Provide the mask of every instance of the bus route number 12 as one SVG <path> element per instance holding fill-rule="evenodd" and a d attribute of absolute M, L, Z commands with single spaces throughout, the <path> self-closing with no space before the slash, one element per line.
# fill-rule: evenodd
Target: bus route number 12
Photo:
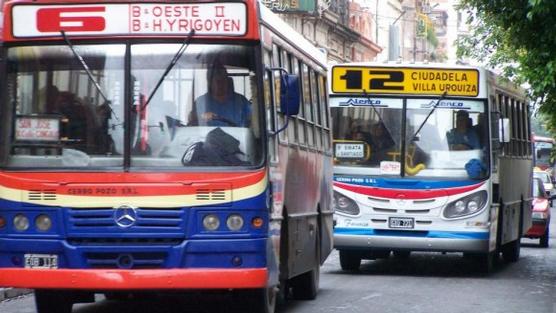
<path fill-rule="evenodd" d="M 369 70 L 368 83 L 368 90 L 378 90 L 393 91 L 404 90 L 403 81 L 404 83 L 404 72 L 400 71 L 387 71 Z M 347 70 L 343 76 L 339 77 L 346 82 L 346 89 L 361 90 L 365 91 L 363 83 L 363 70 Z"/>

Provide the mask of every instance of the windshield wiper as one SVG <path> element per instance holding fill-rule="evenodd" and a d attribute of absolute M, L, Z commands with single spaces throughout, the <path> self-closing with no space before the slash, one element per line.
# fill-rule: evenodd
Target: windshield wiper
<path fill-rule="evenodd" d="M 412 141 L 416 137 L 423 127 L 428 120 L 429 118 L 436 109 L 442 100 L 447 96 L 447 92 L 445 91 L 438 99 L 436 103 L 430 111 L 424 120 L 420 125 L 415 133 L 410 137 Z"/>
<path fill-rule="evenodd" d="M 379 119 L 379 123 L 382 124 L 382 125 L 386 131 L 388 136 L 393 140 L 394 137 L 391 134 L 389 129 L 383 119 L 381 115 L 374 104 L 371 98 L 367 93 L 366 90 L 362 90 L 364 95 L 367 99 L 374 112 L 378 117 Z"/>
<path fill-rule="evenodd" d="M 152 92 L 150 94 L 145 103 L 141 108 L 142 111 L 150 102 L 154 96 L 160 86 L 165 79 L 168 74 L 178 61 L 182 55 L 188 47 L 194 34 L 195 34 L 195 30 L 191 29 L 180 48 L 174 56 L 170 63 L 166 68 L 164 73 L 160 78 Z"/>
<path fill-rule="evenodd" d="M 66 43 L 87 74 L 90 81 L 95 87 L 104 100 L 104 105 L 109 109 L 110 113 L 114 117 L 117 122 L 119 122 L 119 120 L 112 108 L 111 103 L 103 92 L 99 84 L 95 79 L 88 66 L 81 55 L 76 51 L 73 45 L 67 36 L 65 30 L 60 30 L 61 34 Z"/>

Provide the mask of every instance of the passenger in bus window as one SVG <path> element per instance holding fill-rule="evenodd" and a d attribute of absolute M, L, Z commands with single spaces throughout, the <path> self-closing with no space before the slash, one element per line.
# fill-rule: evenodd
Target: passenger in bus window
<path fill-rule="evenodd" d="M 447 133 L 447 137 L 450 150 L 463 150 L 480 149 L 480 142 L 477 134 L 471 127 L 471 120 L 467 111 L 463 110 L 459 110 L 456 114 L 456 127 Z"/>
<path fill-rule="evenodd" d="M 472 126 L 472 128 L 478 136 L 480 145 L 482 147 L 486 145 L 486 136 L 482 135 L 487 132 L 486 125 L 486 117 L 484 113 L 478 113 L 477 117 L 477 121 L 478 121 L 476 125 Z"/>
<path fill-rule="evenodd" d="M 363 129 L 363 126 L 360 124 L 355 122 L 351 122 L 352 126 L 350 128 L 349 134 L 347 134 L 346 139 L 358 141 L 362 141 L 370 145 L 371 143 L 371 134 Z"/>
<path fill-rule="evenodd" d="M 244 96 L 234 91 L 233 81 L 226 69 L 221 63 L 217 62 L 207 71 L 208 92 L 195 100 L 194 106 L 189 118 L 189 125 L 198 126 L 203 125 L 214 126 L 249 127 L 251 123 L 251 104 Z"/>

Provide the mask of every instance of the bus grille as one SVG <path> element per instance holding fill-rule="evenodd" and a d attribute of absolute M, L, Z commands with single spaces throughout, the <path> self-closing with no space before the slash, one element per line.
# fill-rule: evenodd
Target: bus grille
<path fill-rule="evenodd" d="M 72 233 L 94 232 L 105 231 L 132 233 L 135 231 L 141 231 L 156 230 L 164 232 L 181 232 L 182 234 L 185 229 L 186 211 L 184 208 L 166 208 L 162 209 L 154 208 L 140 208 L 136 209 L 135 222 L 129 227 L 121 227 L 117 225 L 115 218 L 115 209 L 111 208 L 89 208 L 85 209 L 68 209 L 69 218 L 68 222 L 70 237 Z"/>
<path fill-rule="evenodd" d="M 85 253 L 86 261 L 90 268 L 105 269 L 154 269 L 163 267 L 168 254 L 161 252 L 155 252 L 149 253 L 143 252 L 121 253 L 95 252 L 93 253 Z"/>
<path fill-rule="evenodd" d="M 184 239 L 180 238 L 106 238 L 99 237 L 95 238 L 68 238 L 68 243 L 74 246 L 174 246 L 179 245 L 183 243 Z"/>

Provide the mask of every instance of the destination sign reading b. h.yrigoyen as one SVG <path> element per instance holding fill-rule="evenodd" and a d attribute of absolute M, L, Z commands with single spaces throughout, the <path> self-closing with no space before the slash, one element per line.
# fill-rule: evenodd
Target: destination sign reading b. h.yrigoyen
<path fill-rule="evenodd" d="M 400 94 L 417 94 L 440 95 L 445 93 L 452 96 L 477 96 L 479 93 L 479 71 L 472 69 L 447 69 L 425 68 L 391 68 L 379 67 L 335 66 L 332 70 L 332 92 L 339 93 Z"/>

